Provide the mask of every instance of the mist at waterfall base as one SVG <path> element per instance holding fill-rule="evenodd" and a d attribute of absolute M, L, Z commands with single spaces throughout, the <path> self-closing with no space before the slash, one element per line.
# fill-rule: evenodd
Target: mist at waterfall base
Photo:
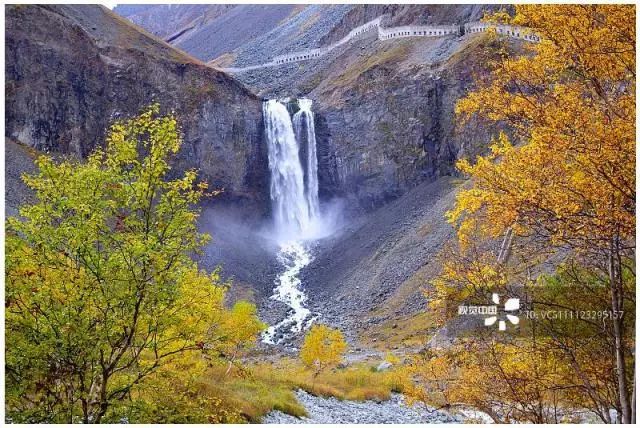
<path fill-rule="evenodd" d="M 335 205 L 328 211 L 321 208 L 318 195 L 318 164 L 312 101 L 307 99 L 297 99 L 298 110 L 291 117 L 286 101 L 270 100 L 264 102 L 263 107 L 266 137 L 268 146 L 268 156 L 271 179 L 270 187 L 273 221 L 271 232 L 279 246 L 278 259 L 284 269 L 276 279 L 274 293 L 271 297 L 288 305 L 289 310 L 285 319 L 267 329 L 263 336 L 263 342 L 274 344 L 285 338 L 302 331 L 314 321 L 315 317 L 305 305 L 306 300 L 299 274 L 313 260 L 312 251 L 313 241 L 331 234 L 337 223 L 337 210 Z"/>

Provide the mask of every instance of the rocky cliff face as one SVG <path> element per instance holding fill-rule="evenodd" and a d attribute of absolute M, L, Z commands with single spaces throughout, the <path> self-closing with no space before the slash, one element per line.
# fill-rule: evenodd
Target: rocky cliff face
<path fill-rule="evenodd" d="M 235 77 L 263 97 L 288 97 L 305 96 L 314 99 L 318 134 L 320 193 L 326 199 L 336 196 L 347 197 L 359 209 L 368 211 L 399 196 L 420 183 L 455 173 L 454 161 L 462 155 L 473 155 L 488 142 L 491 130 L 475 126 L 460 127 L 454 116 L 455 103 L 471 87 L 473 73 L 484 73 L 488 45 L 479 45 L 480 37 L 414 38 L 379 41 L 372 30 L 318 59 L 239 73 Z M 286 17 L 272 30 L 241 45 L 229 55 L 223 55 L 216 63 L 237 66 L 254 65 L 268 61 L 278 54 L 327 45 L 341 38 L 354 28 L 384 14 L 384 26 L 416 24 L 459 24 L 480 19 L 485 12 L 496 7 L 482 5 L 310 5 Z M 221 40 L 235 38 L 233 28 L 227 28 Z M 255 18 L 245 10 L 246 20 Z M 189 51 L 200 52 L 192 46 Z"/>
<path fill-rule="evenodd" d="M 491 47 L 479 39 L 463 40 L 451 38 L 444 40 L 404 40 L 367 43 L 363 41 L 341 55 L 320 82 L 309 94 L 317 103 L 321 151 L 321 186 L 325 193 L 346 195 L 357 201 L 365 208 L 375 207 L 397 197 L 422 182 L 433 181 L 439 177 L 456 174 L 455 161 L 464 156 L 475 156 L 488 142 L 493 130 L 473 124 L 463 125 L 456 122 L 455 105 L 473 84 L 473 73 L 482 73 L 487 56 L 491 56 Z M 376 56 L 369 57 L 369 49 L 377 49 Z"/>
<path fill-rule="evenodd" d="M 261 101 L 236 80 L 225 74 L 205 66 L 197 60 L 142 32 L 105 8 L 98 6 L 29 6 L 6 6 L 6 137 L 37 150 L 87 155 L 95 145 L 102 144 L 107 127 L 113 120 L 134 115 L 151 102 L 159 102 L 164 111 L 176 113 L 182 128 L 184 143 L 175 165 L 178 169 L 197 168 L 213 188 L 225 188 L 225 198 L 249 201 L 262 214 L 267 209 L 268 181 L 266 150 L 262 136 Z"/>

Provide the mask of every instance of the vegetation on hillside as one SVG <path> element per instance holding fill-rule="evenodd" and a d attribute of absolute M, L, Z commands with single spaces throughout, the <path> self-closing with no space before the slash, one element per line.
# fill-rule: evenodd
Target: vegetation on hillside
<path fill-rule="evenodd" d="M 447 217 L 457 230 L 459 247 L 444 260 L 443 273 L 435 282 L 436 294 L 431 296 L 433 308 L 467 301 L 488 303 L 492 293 L 519 298 L 529 311 L 561 310 L 578 316 L 565 322 L 542 319 L 522 320 L 516 335 L 507 332 L 460 338 L 451 350 L 439 352 L 414 369 L 423 384 L 411 394 L 422 399 L 436 391 L 443 406 L 472 405 L 492 415 L 498 421 L 558 422 L 572 409 L 589 409 L 604 422 L 635 422 L 635 355 L 635 164 L 635 6 L 615 5 L 519 5 L 513 18 L 501 14 L 496 18 L 528 27 L 544 39 L 523 56 L 507 56 L 492 65 L 493 73 L 478 83 L 477 89 L 459 102 L 457 111 L 463 121 L 475 117 L 505 125 L 505 132 L 495 137 L 489 155 L 459 162 L 458 167 L 472 178 L 472 186 L 458 193 L 456 206 Z M 560 259 L 565 260 L 552 275 L 541 275 Z M 595 310 L 597 319 L 583 314 Z"/>

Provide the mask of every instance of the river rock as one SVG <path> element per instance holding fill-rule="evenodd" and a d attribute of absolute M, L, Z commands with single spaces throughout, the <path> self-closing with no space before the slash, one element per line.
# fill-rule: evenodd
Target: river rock
<path fill-rule="evenodd" d="M 263 423 L 290 423 L 294 424 L 303 423 L 328 423 L 333 424 L 356 423 L 461 423 L 460 419 L 447 413 L 426 407 L 422 403 L 411 406 L 407 405 L 403 396 L 399 394 L 392 394 L 389 400 L 380 402 L 370 401 L 357 402 L 346 400 L 340 400 L 333 397 L 326 398 L 314 396 L 300 389 L 296 394 L 297 399 L 306 409 L 308 417 L 297 418 L 279 411 L 274 411 L 270 413 L 263 419 Z"/>
<path fill-rule="evenodd" d="M 389 369 L 393 366 L 393 364 L 387 361 L 383 361 L 385 362 L 382 362 L 377 366 L 376 371 L 380 372 L 385 371 Z"/>

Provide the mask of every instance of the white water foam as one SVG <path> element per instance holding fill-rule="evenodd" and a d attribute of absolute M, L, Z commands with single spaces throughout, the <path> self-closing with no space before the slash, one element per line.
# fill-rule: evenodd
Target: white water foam
<path fill-rule="evenodd" d="M 288 305 L 291 309 L 290 315 L 277 324 L 269 327 L 262 337 L 264 342 L 273 344 L 277 343 L 275 336 L 278 330 L 285 329 L 291 334 L 295 334 L 300 332 L 310 326 L 314 319 L 311 315 L 311 311 L 303 305 L 306 300 L 306 296 L 300 288 L 301 282 L 299 275 L 302 269 L 309 264 L 312 260 L 311 254 L 301 242 L 293 242 L 282 245 L 277 259 L 285 266 L 285 270 L 282 274 L 278 276 L 277 285 L 271 298 L 282 302 Z"/>
<path fill-rule="evenodd" d="M 297 140 L 300 146 L 306 141 L 307 157 L 305 180 L 305 193 L 309 209 L 310 218 L 312 222 L 317 222 L 320 217 L 319 200 L 318 194 L 319 190 L 318 177 L 318 171 L 317 148 L 315 133 L 314 115 L 311 109 L 312 105 L 312 100 L 303 98 L 298 100 L 300 110 L 293 115 L 293 124 Z"/>

